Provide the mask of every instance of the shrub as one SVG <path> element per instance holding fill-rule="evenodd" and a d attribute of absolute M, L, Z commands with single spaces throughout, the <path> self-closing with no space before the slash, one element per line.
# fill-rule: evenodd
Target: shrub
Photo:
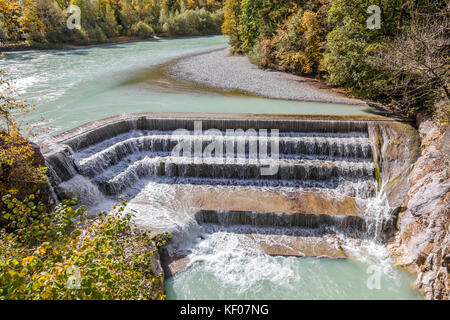
<path fill-rule="evenodd" d="M 165 237 L 153 241 L 146 232 L 135 229 L 131 222 L 131 215 L 124 214 L 125 202 L 115 208 L 114 213 L 108 214 L 102 213 L 92 220 L 83 220 L 86 214 L 83 208 L 74 209 L 75 201 L 65 201 L 52 212 L 48 213 L 44 211 L 44 206 L 31 195 L 21 202 L 10 195 L 1 197 L 7 208 L 2 214 L 7 223 L 6 228 L 0 230 L 0 299 L 164 299 L 162 283 L 162 274 L 152 268 L 154 256 L 158 247 L 165 243 Z"/>
<path fill-rule="evenodd" d="M 87 34 L 88 36 L 89 42 L 97 42 L 101 43 L 106 41 L 107 39 L 101 28 L 97 25 L 95 27 L 87 30 Z"/>
<path fill-rule="evenodd" d="M 154 36 L 154 32 L 153 28 L 144 22 L 140 21 L 138 23 L 134 24 L 131 28 L 131 33 L 134 35 L 136 35 L 142 38 L 149 38 Z"/>
<path fill-rule="evenodd" d="M 164 35 L 168 36 L 172 36 L 177 34 L 177 26 L 174 18 L 169 16 L 162 26 L 162 31 Z"/>
<path fill-rule="evenodd" d="M 221 25 L 223 21 L 223 12 L 224 11 L 220 10 L 214 13 L 209 12 L 202 8 L 203 9 L 187 10 L 183 11 L 182 13 L 174 17 L 174 21 L 176 25 L 175 29 L 178 34 L 183 35 L 194 35 L 215 34 L 219 34 L 220 32 Z"/>
<path fill-rule="evenodd" d="M 91 30 L 86 31 L 84 28 L 79 29 L 68 30 L 70 29 L 64 28 L 64 33 L 67 37 L 68 41 L 71 42 L 78 44 L 87 44 L 91 41 L 95 41 L 95 31 Z"/>

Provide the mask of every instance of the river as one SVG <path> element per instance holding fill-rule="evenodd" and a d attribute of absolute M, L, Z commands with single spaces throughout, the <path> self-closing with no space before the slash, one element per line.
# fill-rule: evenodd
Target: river
<path fill-rule="evenodd" d="M 170 78 L 164 74 L 164 68 L 178 58 L 226 47 L 226 38 L 219 36 L 136 42 L 62 51 L 56 50 L 6 53 L 0 61 L 0 68 L 5 69 L 13 79 L 13 84 L 27 101 L 36 105 L 36 109 L 27 116 L 26 120 L 32 122 L 44 118 L 52 128 L 53 133 L 61 132 L 90 121 L 124 113 L 145 112 L 210 112 L 312 114 L 365 114 L 373 112 L 368 107 L 276 100 L 257 97 L 249 94 L 208 89 Z M 169 299 L 379 299 L 417 299 L 421 296 L 411 288 L 413 277 L 393 267 L 385 246 L 368 241 L 355 245 L 350 242 L 342 246 L 351 256 L 347 259 L 272 257 L 248 244 L 244 235 L 229 229 L 195 225 L 185 246 L 189 247 L 191 261 L 187 268 L 167 280 L 166 287 Z M 370 285 L 371 276 L 379 271 L 380 283 L 374 287 Z"/>
<path fill-rule="evenodd" d="M 208 89 L 182 82 L 163 75 L 162 68 L 167 63 L 180 57 L 227 47 L 227 39 L 222 36 L 209 36 L 177 39 L 148 41 L 109 45 L 76 50 L 55 50 L 6 53 L 0 61 L 0 68 L 5 69 L 13 80 L 14 87 L 31 103 L 37 105 L 37 109 L 28 116 L 27 120 L 36 121 L 43 118 L 58 132 L 75 127 L 89 121 L 123 113 L 146 112 L 204 112 L 314 114 L 365 114 L 372 111 L 366 107 L 341 105 L 322 103 L 311 103 L 265 99 L 246 94 Z"/>

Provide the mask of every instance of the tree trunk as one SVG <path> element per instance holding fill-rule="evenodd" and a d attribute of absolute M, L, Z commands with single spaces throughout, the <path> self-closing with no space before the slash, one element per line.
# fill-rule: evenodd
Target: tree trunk
<path fill-rule="evenodd" d="M 403 11 L 404 4 L 404 0 L 401 0 L 401 3 L 399 11 L 399 15 L 397 29 L 399 32 L 402 26 L 403 13 L 404 9 Z"/>

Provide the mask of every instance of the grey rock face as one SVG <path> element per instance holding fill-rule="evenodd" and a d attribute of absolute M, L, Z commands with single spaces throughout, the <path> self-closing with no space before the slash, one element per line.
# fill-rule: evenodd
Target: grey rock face
<path fill-rule="evenodd" d="M 421 140 L 421 155 L 414 164 L 412 168 L 400 173 L 400 182 L 409 185 L 403 201 L 398 223 L 399 233 L 390 249 L 398 265 L 417 273 L 416 285 L 424 294 L 427 299 L 449 299 L 449 272 L 448 265 L 450 245 L 449 229 L 450 217 L 450 179 L 448 139 L 450 128 L 441 129 L 430 120 L 422 122 L 419 128 L 419 132 Z M 393 202 L 399 202 L 401 195 L 397 195 Z"/>

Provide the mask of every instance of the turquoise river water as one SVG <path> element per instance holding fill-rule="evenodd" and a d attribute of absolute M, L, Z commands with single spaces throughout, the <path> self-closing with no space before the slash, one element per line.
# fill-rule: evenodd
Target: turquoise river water
<path fill-rule="evenodd" d="M 297 102 L 267 99 L 241 94 L 232 94 L 201 88 L 174 80 L 161 74 L 160 66 L 180 57 L 226 47 L 227 39 L 221 36 L 212 36 L 164 40 L 137 42 L 104 46 L 75 50 L 58 50 L 6 53 L 0 60 L 0 68 L 4 68 L 13 79 L 15 88 L 30 102 L 38 106 L 37 110 L 30 115 L 29 120 L 45 119 L 58 131 L 69 129 L 89 121 L 123 113 L 146 112 L 202 112 L 316 114 L 363 114 L 372 111 L 366 107 L 341 105 L 322 103 Z"/>
<path fill-rule="evenodd" d="M 16 52 L 6 53 L 0 60 L 0 65 L 13 79 L 13 84 L 26 100 L 36 105 L 36 109 L 27 116 L 27 121 L 33 121 L 43 118 L 52 126 L 54 134 L 94 120 L 124 113 L 157 111 L 162 112 L 226 112 L 249 113 L 324 114 L 363 114 L 372 112 L 365 107 L 288 101 L 266 99 L 239 93 L 229 93 L 203 88 L 173 80 L 164 75 L 162 67 L 176 59 L 189 55 L 226 47 L 227 39 L 221 36 L 214 36 L 138 42 L 94 47 L 84 49 Z M 214 232 L 203 230 L 193 235 L 190 247 L 192 254 L 191 262 L 186 269 L 167 280 L 166 286 L 168 299 L 421 299 L 420 295 L 412 289 L 413 277 L 393 267 L 385 247 L 368 241 L 356 246 L 349 243 L 344 249 L 351 254 L 349 259 L 337 259 L 278 257 L 269 256 L 253 248 L 246 247 L 241 235 L 225 229 Z M 380 286 L 371 289 L 367 284 L 373 271 L 369 266 L 376 266 L 380 272 Z"/>

